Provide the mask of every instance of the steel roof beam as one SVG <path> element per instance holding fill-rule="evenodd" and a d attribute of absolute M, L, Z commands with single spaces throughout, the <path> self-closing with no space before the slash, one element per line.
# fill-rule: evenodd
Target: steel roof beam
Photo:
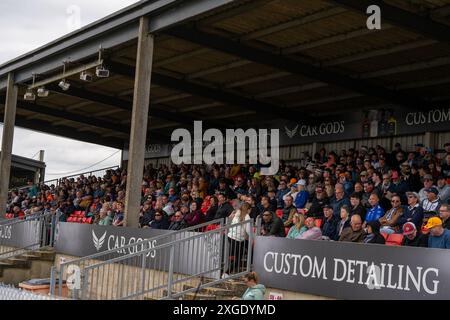
<path fill-rule="evenodd" d="M 242 43 L 238 43 L 223 37 L 206 33 L 195 29 L 185 27 L 181 28 L 177 27 L 166 31 L 170 35 L 187 40 L 191 42 L 246 59 L 252 61 L 295 74 L 301 75 L 345 88 L 351 91 L 378 98 L 397 104 L 415 108 L 419 108 L 424 106 L 426 102 L 416 97 L 404 96 L 398 92 L 358 79 L 303 62 L 294 60 L 258 49 L 254 48 Z"/>

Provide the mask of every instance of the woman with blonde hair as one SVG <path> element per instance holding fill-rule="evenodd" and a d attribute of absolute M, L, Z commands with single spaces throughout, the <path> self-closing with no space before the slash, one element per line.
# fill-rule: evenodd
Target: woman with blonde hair
<path fill-rule="evenodd" d="M 305 216 L 299 213 L 295 213 L 293 217 L 293 224 L 294 224 L 290 229 L 288 233 L 287 238 L 291 239 L 295 239 L 301 235 L 301 234 L 307 230 L 307 228 L 305 225 Z"/>

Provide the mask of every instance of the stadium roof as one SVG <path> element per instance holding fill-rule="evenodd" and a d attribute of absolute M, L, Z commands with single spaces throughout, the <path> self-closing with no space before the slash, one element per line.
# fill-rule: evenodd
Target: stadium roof
<path fill-rule="evenodd" d="M 349 0 L 322 1 L 316 0 L 159 0 L 140 2 L 0 66 L 0 110 L 4 110 L 6 78 L 9 72 L 14 73 L 16 82 L 21 84 L 15 125 L 48 133 L 122 149 L 129 139 L 139 18 L 144 15 L 150 16 L 150 31 L 155 37 L 148 142 L 168 142 L 173 128 L 192 126 L 194 120 L 203 120 L 204 125 L 220 128 L 259 125 L 278 119 L 313 122 L 319 115 L 385 106 L 404 106 L 419 110 L 438 105 L 447 105 L 450 93 L 450 0 L 430 0 L 419 2 L 400 0 L 381 1 Z M 51 95 L 32 102 L 22 100 L 27 85 L 31 84 L 32 74 L 38 74 L 37 81 L 61 75 L 63 61 L 69 61 L 68 70 L 84 66 L 96 60 L 101 45 L 106 66 L 111 72 L 110 77 L 87 82 L 80 81 L 78 73 L 66 78 L 71 84 L 70 90 L 62 91 L 56 82 L 47 86 Z M 368 30 L 366 8 L 377 3 L 381 8 L 382 30 Z"/>

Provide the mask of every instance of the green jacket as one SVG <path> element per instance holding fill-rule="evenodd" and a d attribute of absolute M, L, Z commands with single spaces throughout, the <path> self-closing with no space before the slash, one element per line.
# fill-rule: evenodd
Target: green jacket
<path fill-rule="evenodd" d="M 257 285 L 247 289 L 242 297 L 242 300 L 264 300 L 264 295 L 266 290 L 265 286 L 261 284 L 257 284 Z"/>

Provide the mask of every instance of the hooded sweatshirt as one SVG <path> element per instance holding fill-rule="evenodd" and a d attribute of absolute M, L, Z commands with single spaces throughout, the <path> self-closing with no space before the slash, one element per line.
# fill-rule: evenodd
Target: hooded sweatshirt
<path fill-rule="evenodd" d="M 255 286 L 247 288 L 247 289 L 242 297 L 242 300 L 264 300 L 264 296 L 266 289 L 264 285 L 260 284 L 256 284 Z"/>

